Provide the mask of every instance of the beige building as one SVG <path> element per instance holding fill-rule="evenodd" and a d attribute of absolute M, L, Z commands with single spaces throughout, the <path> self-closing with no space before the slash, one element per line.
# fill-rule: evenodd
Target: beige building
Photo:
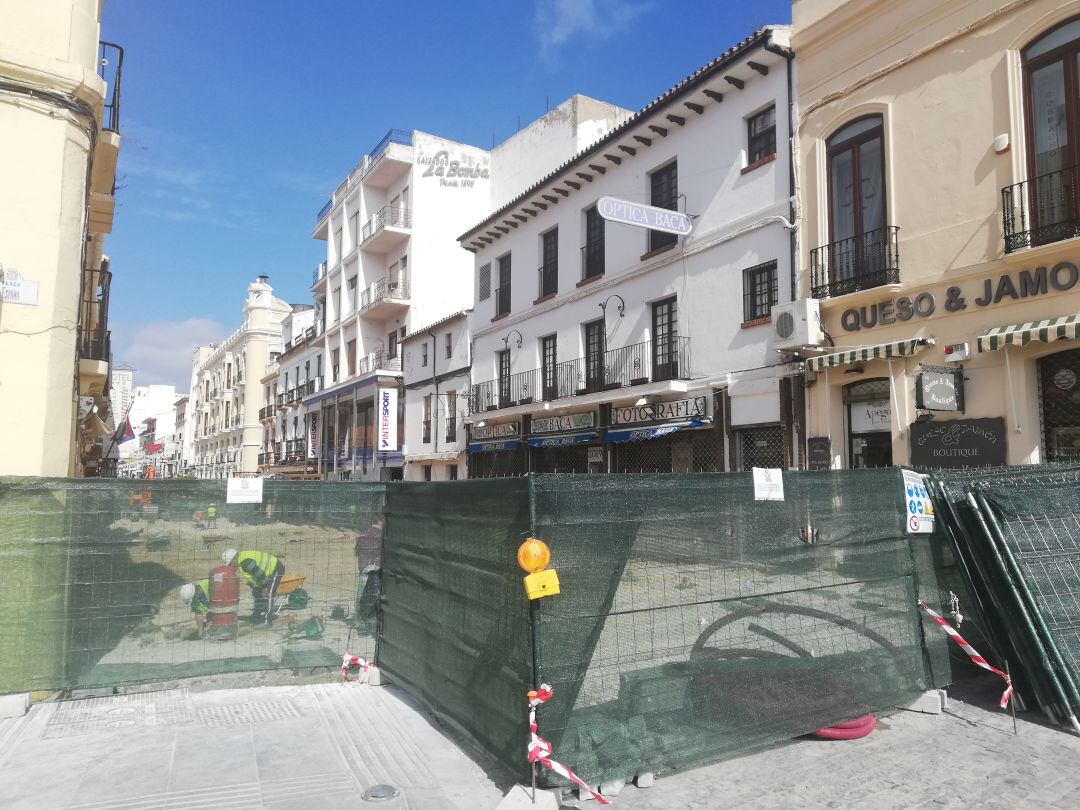
<path fill-rule="evenodd" d="M 812 466 L 852 467 L 910 463 L 923 467 L 1080 460 L 1080 348 L 1076 342 L 1080 308 L 1080 216 L 1076 167 L 1080 160 L 1080 3 L 1055 0 L 858 0 L 794 0 L 793 15 L 800 120 L 799 167 L 801 295 L 820 304 L 822 344 L 806 349 L 809 454 Z M 793 327 L 773 319 L 777 332 Z"/>
<path fill-rule="evenodd" d="M 255 474 L 258 469 L 263 430 L 259 420 L 259 412 L 262 405 L 262 384 L 260 379 L 272 356 L 282 352 L 282 320 L 293 311 L 292 305 L 274 296 L 267 276 L 263 275 L 247 286 L 243 324 L 220 344 L 194 349 L 190 398 L 194 404 L 184 431 L 193 443 L 192 474 L 205 479 L 227 478 L 239 474 Z"/>
<path fill-rule="evenodd" d="M 40 0 L 34 3 L 10 2 L 0 5 L 0 206 L 0 424 L 4 424 L 0 474 L 56 476 L 97 473 L 108 410 L 110 346 L 107 318 L 110 271 L 102 252 L 104 235 L 112 231 L 115 172 L 120 142 L 119 129 L 121 48 L 99 41 L 101 0 Z"/>

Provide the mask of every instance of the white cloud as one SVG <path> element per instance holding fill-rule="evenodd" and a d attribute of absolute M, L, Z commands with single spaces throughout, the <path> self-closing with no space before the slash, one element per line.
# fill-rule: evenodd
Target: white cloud
<path fill-rule="evenodd" d="M 219 341 L 228 335 L 229 331 L 225 325 L 208 318 L 196 317 L 178 321 L 155 321 L 112 325 L 114 359 L 116 363 L 135 367 L 135 385 L 173 384 L 179 392 L 186 392 L 190 382 L 192 351 L 198 346 Z"/>
<path fill-rule="evenodd" d="M 650 1 L 618 0 L 538 0 L 535 21 L 542 54 L 549 54 L 571 40 L 592 42 L 605 40 L 625 30 L 640 16 L 652 9 L 654 4 Z"/>

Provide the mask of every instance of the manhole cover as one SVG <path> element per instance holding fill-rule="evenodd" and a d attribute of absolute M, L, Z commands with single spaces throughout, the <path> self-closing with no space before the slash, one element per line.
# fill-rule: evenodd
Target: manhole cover
<path fill-rule="evenodd" d="M 125 695 L 121 695 L 64 701 L 57 704 L 47 724 L 43 735 L 44 739 L 75 736 L 122 729 L 190 723 L 196 718 L 186 691 L 181 689 Z"/>
<path fill-rule="evenodd" d="M 199 719 L 203 726 L 212 727 L 261 723 L 266 721 L 300 717 L 299 712 L 289 700 L 272 700 L 220 706 L 200 707 L 198 711 Z"/>
<path fill-rule="evenodd" d="M 398 795 L 398 791 L 394 786 L 383 784 L 377 784 L 366 789 L 362 795 L 362 800 L 370 802 L 374 802 L 390 800 L 394 798 Z"/>

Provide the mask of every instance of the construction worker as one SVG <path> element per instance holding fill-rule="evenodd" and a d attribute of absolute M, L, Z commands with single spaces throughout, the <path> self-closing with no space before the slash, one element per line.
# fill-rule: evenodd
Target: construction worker
<path fill-rule="evenodd" d="M 205 579 L 192 583 L 185 583 L 180 590 L 180 597 L 182 602 L 190 605 L 194 617 L 199 638 L 203 638 L 205 633 L 205 623 L 206 617 L 209 612 L 209 579 Z"/>
<path fill-rule="evenodd" d="M 212 529 L 216 528 L 216 523 L 217 509 L 215 504 L 210 504 L 206 512 L 207 518 L 207 528 Z"/>
<path fill-rule="evenodd" d="M 272 622 L 273 600 L 280 581 L 285 572 L 284 564 L 273 554 L 252 550 L 239 551 L 229 548 L 222 555 L 223 562 L 236 568 L 247 584 L 251 587 L 255 602 L 252 622 L 263 620 L 268 625 Z"/>

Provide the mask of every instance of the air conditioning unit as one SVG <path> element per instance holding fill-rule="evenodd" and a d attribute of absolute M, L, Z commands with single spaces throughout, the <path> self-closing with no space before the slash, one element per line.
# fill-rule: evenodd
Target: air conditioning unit
<path fill-rule="evenodd" d="M 821 326 L 818 299 L 804 298 L 787 303 L 774 305 L 772 309 L 772 323 L 774 335 L 774 346 L 778 349 L 794 349 L 805 346 L 819 345 L 824 340 Z"/>

